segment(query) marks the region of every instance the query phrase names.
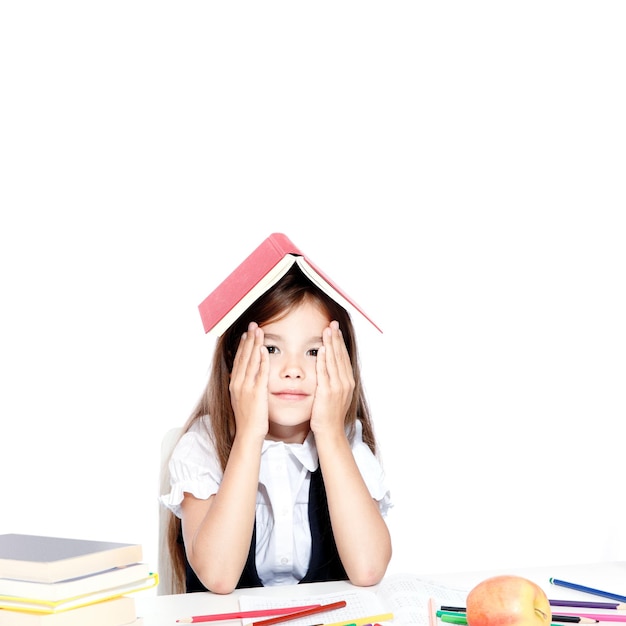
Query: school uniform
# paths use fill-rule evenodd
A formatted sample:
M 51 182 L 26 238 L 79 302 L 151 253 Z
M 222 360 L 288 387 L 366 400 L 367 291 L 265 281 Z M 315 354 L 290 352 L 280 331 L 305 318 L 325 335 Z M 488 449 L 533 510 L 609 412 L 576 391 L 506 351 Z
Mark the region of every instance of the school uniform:
M 303 444 L 267 440 L 263 442 L 256 506 L 256 520 L 249 554 L 238 587 L 270 586 L 345 579 L 346 575 L 338 556 L 330 523 L 324 487 L 313 433 L 309 433 Z M 161 497 L 161 502 L 180 518 L 180 506 L 185 492 L 193 494 L 196 498 L 207 499 L 218 491 L 223 473 L 210 434 L 211 424 L 209 416 L 196 421 L 178 443 L 172 454 L 169 464 L 171 492 Z M 357 419 L 355 434 L 351 446 L 354 458 L 373 499 L 377 500 L 382 515 L 386 516 L 392 504 L 384 473 L 378 460 L 363 441 L 361 425 Z M 189 566 L 187 591 L 205 590 Z

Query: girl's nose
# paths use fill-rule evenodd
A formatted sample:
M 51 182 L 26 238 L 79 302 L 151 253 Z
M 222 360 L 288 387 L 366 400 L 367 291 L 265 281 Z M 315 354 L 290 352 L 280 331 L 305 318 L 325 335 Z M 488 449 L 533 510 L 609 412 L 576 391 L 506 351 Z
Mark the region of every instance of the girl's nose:
M 304 369 L 294 358 L 284 365 L 282 372 L 282 376 L 286 378 L 295 379 L 300 379 L 304 377 Z
M 301 369 L 292 367 L 285 370 L 283 375 L 285 378 L 298 379 L 304 378 L 303 377 L 303 373 Z

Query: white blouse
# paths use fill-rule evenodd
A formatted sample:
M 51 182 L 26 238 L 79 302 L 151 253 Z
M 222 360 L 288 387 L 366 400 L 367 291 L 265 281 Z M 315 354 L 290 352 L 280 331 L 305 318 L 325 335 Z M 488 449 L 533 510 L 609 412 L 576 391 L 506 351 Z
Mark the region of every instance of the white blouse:
M 256 567 L 263 586 L 296 584 L 306 575 L 310 558 L 311 546 L 308 513 L 310 474 L 318 468 L 318 456 L 313 433 L 309 433 L 303 444 L 277 442 L 267 440 L 263 443 L 256 508 Z M 160 497 L 162 503 L 180 518 L 181 504 L 185 491 L 200 499 L 207 499 L 218 491 L 223 474 L 214 445 L 206 429 L 211 429 L 210 417 L 205 416 L 202 424 L 197 420 L 177 443 L 169 463 L 171 492 Z M 381 513 L 384 517 L 393 505 L 385 481 L 385 475 L 377 459 L 363 440 L 361 423 L 357 420 L 355 437 L 351 444 L 355 461 L 372 496 L 379 504 Z

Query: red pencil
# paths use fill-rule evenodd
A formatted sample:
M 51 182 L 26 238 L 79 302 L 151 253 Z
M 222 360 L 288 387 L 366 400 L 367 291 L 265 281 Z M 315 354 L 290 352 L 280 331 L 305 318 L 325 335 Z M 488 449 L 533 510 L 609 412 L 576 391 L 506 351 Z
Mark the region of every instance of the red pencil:
M 300 611 L 293 612 L 285 615 L 255 622 L 254 621 L 252 626 L 270 626 L 279 623 L 323 612 L 345 607 L 346 605 L 346 601 L 339 601 L 336 602 Z
M 179 623 L 194 623 L 251 618 L 282 615 L 290 614 L 296 611 L 300 611 L 320 607 L 319 603 L 313 605 L 297 606 L 285 608 L 265 609 L 259 609 L 255 610 L 226 613 L 187 617 L 176 620 Z

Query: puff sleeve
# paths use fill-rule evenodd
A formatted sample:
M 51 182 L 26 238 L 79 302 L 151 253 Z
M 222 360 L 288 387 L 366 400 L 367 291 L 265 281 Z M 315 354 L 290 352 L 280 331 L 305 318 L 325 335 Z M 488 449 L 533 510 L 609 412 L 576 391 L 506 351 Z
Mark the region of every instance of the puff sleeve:
M 388 487 L 387 487 L 385 474 L 379 461 L 362 438 L 362 427 L 360 421 L 356 420 L 356 429 L 354 440 L 351 445 L 353 454 L 355 461 L 373 499 L 378 502 L 381 514 L 385 517 L 390 509 L 393 505 Z
M 223 474 L 214 445 L 207 430 L 211 424 L 196 422 L 190 428 L 181 438 L 173 450 L 168 466 L 170 477 L 170 492 L 160 497 L 160 502 L 176 515 L 181 518 L 181 505 L 185 491 L 200 499 L 207 499 L 217 492 L 222 479 Z

